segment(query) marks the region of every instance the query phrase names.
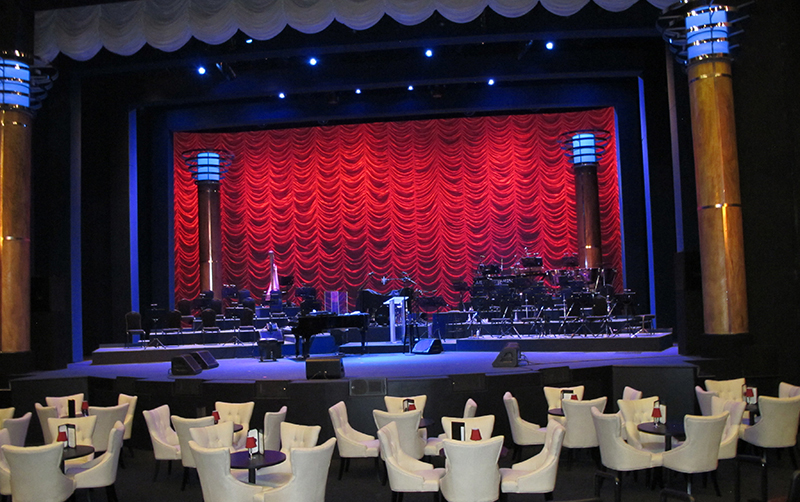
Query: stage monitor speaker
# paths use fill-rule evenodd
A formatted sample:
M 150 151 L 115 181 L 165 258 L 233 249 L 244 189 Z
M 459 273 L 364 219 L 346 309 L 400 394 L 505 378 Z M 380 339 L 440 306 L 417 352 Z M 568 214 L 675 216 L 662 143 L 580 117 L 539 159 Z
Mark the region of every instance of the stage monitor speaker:
M 502 350 L 501 350 L 492 364 L 493 367 L 516 367 L 519 365 L 520 355 L 520 348 L 518 342 L 508 342 Z
M 336 379 L 344 377 L 344 369 L 342 360 L 338 357 L 322 357 L 318 358 L 310 358 L 306 360 L 306 375 L 307 379 Z
M 420 339 L 418 343 L 413 347 L 412 352 L 416 354 L 438 354 L 443 352 L 443 346 L 441 340 L 436 338 L 426 338 L 424 339 Z
M 385 396 L 387 393 L 387 378 L 363 378 L 359 379 L 350 379 L 350 396 Z
M 191 355 L 197 363 L 202 369 L 210 369 L 218 367 L 219 363 L 209 351 L 205 350 L 200 350 L 202 351 L 192 352 Z
M 202 370 L 202 368 L 191 355 L 184 354 L 179 356 L 172 358 L 171 365 L 171 371 L 172 375 L 180 376 L 181 375 L 198 375 Z

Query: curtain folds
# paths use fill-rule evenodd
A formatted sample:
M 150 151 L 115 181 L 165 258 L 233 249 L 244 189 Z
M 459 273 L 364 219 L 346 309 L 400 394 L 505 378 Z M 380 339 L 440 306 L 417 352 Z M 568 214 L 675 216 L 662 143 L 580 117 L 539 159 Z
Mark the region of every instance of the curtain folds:
M 380 277 L 399 278 L 407 274 L 422 292 L 441 295 L 450 305 L 458 303 L 459 294 L 452 289 L 452 281 L 465 280 L 470 283 L 479 263 L 513 265 L 522 255 L 540 253 L 546 268 L 557 268 L 563 255 L 577 253 L 573 173 L 557 142 L 558 135 L 570 130 L 596 128 L 611 131 L 613 138 L 599 168 L 604 265 L 622 271 L 620 220 L 614 112 L 613 108 L 567 113 L 408 121 L 232 133 L 178 133 L 174 134 L 175 298 L 194 298 L 199 292 L 197 209 L 197 189 L 182 161 L 181 151 L 204 148 L 228 149 L 236 155 L 221 185 L 223 252 L 223 282 L 250 289 L 258 298 L 269 285 L 269 250 L 274 250 L 281 275 L 293 274 L 296 282 L 311 285 L 320 290 L 347 290 L 352 303 L 360 287 L 385 292 L 403 287 L 399 280 L 381 284 Z
M 35 13 L 35 55 L 50 62 L 60 53 L 81 61 L 90 59 L 102 48 L 121 55 L 133 54 L 146 44 L 167 52 L 177 51 L 192 37 L 210 44 L 222 44 L 239 30 L 258 41 L 275 37 L 287 26 L 307 34 L 320 32 L 335 21 L 355 30 L 364 30 L 374 26 L 385 14 L 404 25 L 420 24 L 436 11 L 453 22 L 464 23 L 474 20 L 487 6 L 504 17 L 521 17 L 539 4 L 552 13 L 562 16 L 569 16 L 579 11 L 590 0 L 279 0 L 137 0 L 124 2 L 41 11 Z M 593 0 L 603 9 L 618 12 L 626 9 L 640 0 Z M 669 6 L 675 0 L 646 0 L 660 9 Z

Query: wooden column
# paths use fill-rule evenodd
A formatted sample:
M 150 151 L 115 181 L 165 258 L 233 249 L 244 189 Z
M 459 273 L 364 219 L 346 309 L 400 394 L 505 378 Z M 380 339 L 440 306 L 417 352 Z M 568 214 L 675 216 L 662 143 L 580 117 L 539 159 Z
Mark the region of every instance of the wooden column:
M 577 238 L 578 266 L 587 269 L 597 269 L 602 268 L 603 263 L 598 183 L 597 170 L 598 166 L 595 162 L 586 164 L 578 164 L 574 166 L 577 227 Z
M 205 181 L 197 181 L 198 197 L 199 249 L 200 279 L 200 285 L 201 291 L 212 290 L 215 298 L 222 298 L 222 256 L 221 233 L 220 204 L 220 181 Z
M 0 352 L 6 353 L 25 352 L 30 350 L 30 218 L 31 196 L 31 136 L 32 118 L 28 111 L 18 108 L 6 109 L 0 108 Z
M 697 196 L 704 312 L 704 328 L 706 334 L 743 334 L 748 332 L 748 320 L 743 242 L 742 218 L 730 59 L 725 56 L 691 61 L 688 68 Z

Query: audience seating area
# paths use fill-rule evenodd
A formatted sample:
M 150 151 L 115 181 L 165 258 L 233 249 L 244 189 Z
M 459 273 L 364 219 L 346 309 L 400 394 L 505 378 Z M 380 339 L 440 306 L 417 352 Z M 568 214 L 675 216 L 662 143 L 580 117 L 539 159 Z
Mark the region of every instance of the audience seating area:
M 531 400 L 532 396 L 507 392 L 502 398 L 507 417 L 478 414 L 478 402 L 468 397 L 461 416 L 424 417 L 428 395 L 385 396 L 383 409 L 372 410 L 377 436 L 356 430 L 350 423 L 346 402 L 338 402 L 327 410 L 335 437 L 321 437 L 322 426 L 287 422 L 288 406 L 254 417 L 255 402 L 216 402 L 214 414 L 189 418 L 171 414 L 168 404 L 141 411 L 151 440 L 156 482 L 160 462 L 180 460 L 184 468 L 181 490 L 198 482 L 205 501 L 325 501 L 334 449 L 339 457 L 338 484 L 354 459 L 372 459 L 377 469 L 374 486 L 387 485 L 393 502 L 400 501 L 406 493 L 428 493 L 451 502 L 492 501 L 510 494 L 539 494 L 551 501 L 557 489 L 562 448 L 576 449 L 575 453 L 596 462 L 596 473 L 584 480 L 599 499 L 603 493 L 603 479 L 612 481 L 614 502 L 622 501 L 623 484 L 636 483 L 622 473 L 645 471 L 644 486 L 666 486 L 664 494 L 694 501 L 694 474 L 710 474 L 716 493 L 721 496 L 717 469 L 722 459 L 736 464 L 734 479 L 722 478 L 726 493 L 734 492 L 739 502 L 742 472 L 748 462 L 759 464 L 762 498 L 768 501 L 767 450 L 786 449 L 795 468 L 794 450 L 800 421 L 800 387 L 781 382 L 778 397 L 757 396 L 742 379 L 727 381 L 706 380 L 706 387 L 694 389 L 701 415 L 672 416 L 667 420 L 667 409 L 657 396 L 644 396 L 642 392 L 627 386 L 617 402 L 618 412 L 607 410 L 607 396 L 586 396 L 584 387 L 545 387 L 539 402 L 547 402 L 549 418 L 546 428 L 520 418 L 520 400 Z M 107 500 L 117 501 L 116 485 L 124 441 L 134 421 L 130 410 L 138 405 L 137 396 L 120 394 L 117 406 L 89 406 L 84 394 L 46 398 L 47 406 L 35 406 L 45 445 L 25 445 L 31 412 L 15 418 L 15 408 L 0 409 L 0 496 L 18 501 L 65 501 L 78 490 L 105 488 Z M 498 420 L 506 420 L 512 436 L 494 435 Z M 440 421 L 442 434 L 428 439 L 425 430 Z M 537 448 L 526 459 L 514 462 L 523 447 Z M 68 437 L 63 428 L 75 427 Z

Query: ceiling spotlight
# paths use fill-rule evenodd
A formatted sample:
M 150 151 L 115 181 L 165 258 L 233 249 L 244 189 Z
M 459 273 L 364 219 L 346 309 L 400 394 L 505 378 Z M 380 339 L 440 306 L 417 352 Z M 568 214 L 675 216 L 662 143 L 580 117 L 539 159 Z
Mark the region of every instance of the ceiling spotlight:
M 433 56 L 433 53 L 432 49 L 427 49 L 425 52 L 425 56 L 429 58 Z
M 495 84 L 495 80 L 491 78 L 487 82 L 489 86 L 493 86 Z
M 202 66 L 198 66 L 197 69 L 198 74 L 203 75 L 207 72 L 206 71 L 205 67 Z
M 409 91 L 413 91 L 414 90 L 414 86 L 413 85 L 409 85 L 408 88 Z
M 284 92 L 280 92 L 278 95 L 278 96 L 280 99 L 284 99 L 286 97 Z
M 553 50 L 554 48 L 554 44 L 552 41 L 548 41 L 547 43 L 546 41 L 545 48 L 548 50 Z
M 310 58 L 308 62 L 311 66 L 315 66 L 318 62 L 319 61 L 315 58 L 314 57 Z
M 251 44 L 253 43 L 253 39 L 251 38 L 249 38 L 245 40 L 246 45 L 247 44 Z
M 361 94 L 361 92 L 362 92 L 360 88 L 356 88 L 358 89 L 355 89 L 355 93 L 357 94 Z

